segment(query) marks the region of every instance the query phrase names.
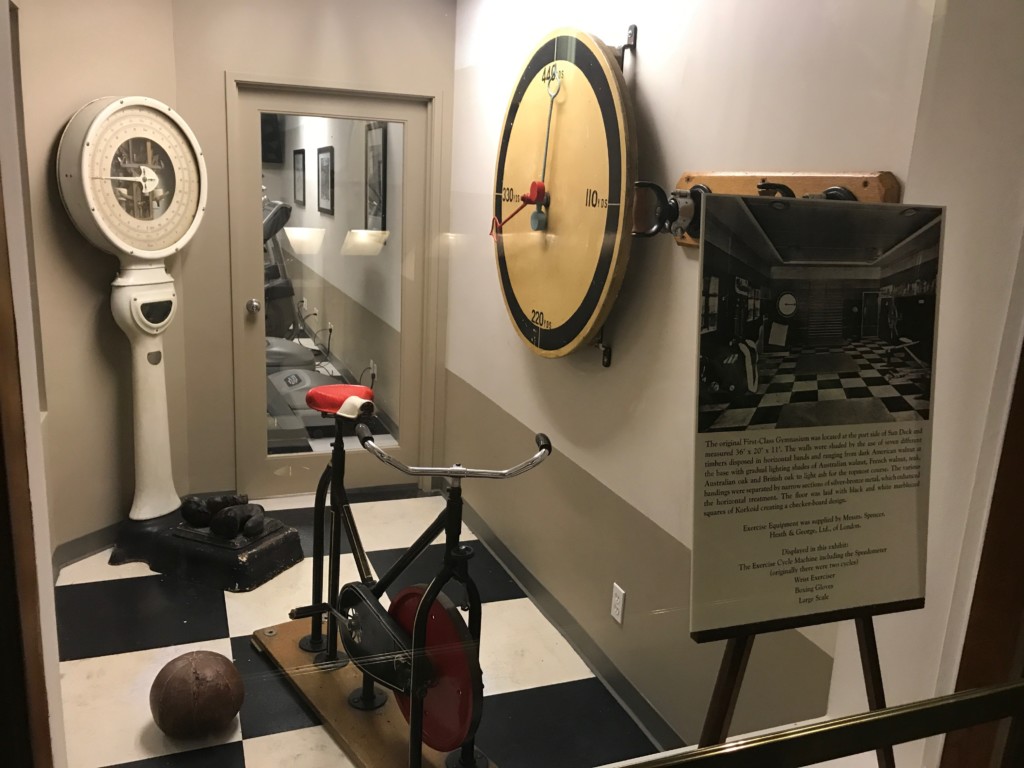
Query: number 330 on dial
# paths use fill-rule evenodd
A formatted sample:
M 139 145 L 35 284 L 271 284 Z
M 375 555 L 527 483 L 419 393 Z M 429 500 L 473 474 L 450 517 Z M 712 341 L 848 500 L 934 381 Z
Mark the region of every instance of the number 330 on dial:
M 633 114 L 620 68 L 613 51 L 593 36 L 573 30 L 558 30 L 547 37 L 531 55 L 520 76 L 507 109 L 498 152 L 491 227 L 503 297 L 516 332 L 533 351 L 545 357 L 562 357 L 592 340 L 601 329 L 621 285 L 629 255 L 632 194 L 636 163 Z

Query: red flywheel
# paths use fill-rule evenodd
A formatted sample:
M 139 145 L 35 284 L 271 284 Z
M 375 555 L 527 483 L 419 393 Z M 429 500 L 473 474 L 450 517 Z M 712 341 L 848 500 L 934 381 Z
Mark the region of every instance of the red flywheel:
M 481 711 L 483 688 L 477 649 L 465 621 L 456 606 L 442 592 L 434 602 L 428 614 L 426 637 L 426 652 L 435 673 L 424 699 L 423 742 L 435 750 L 447 752 L 458 749 L 478 725 Z M 426 589 L 426 585 L 416 585 L 403 590 L 390 604 L 389 613 L 411 636 L 416 613 Z M 411 697 L 396 693 L 395 697 L 407 721 L 410 717 Z

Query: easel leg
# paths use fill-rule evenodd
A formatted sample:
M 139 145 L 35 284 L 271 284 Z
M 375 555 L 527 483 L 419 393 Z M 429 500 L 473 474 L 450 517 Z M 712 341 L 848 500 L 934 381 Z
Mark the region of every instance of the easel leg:
M 698 745 L 702 747 L 725 743 L 755 635 L 745 635 L 728 640 Z
M 866 616 L 855 619 L 859 647 L 869 707 L 872 711 L 886 708 L 886 706 L 878 652 L 872 617 Z M 879 768 L 895 768 L 894 754 L 891 745 L 876 750 L 876 755 Z

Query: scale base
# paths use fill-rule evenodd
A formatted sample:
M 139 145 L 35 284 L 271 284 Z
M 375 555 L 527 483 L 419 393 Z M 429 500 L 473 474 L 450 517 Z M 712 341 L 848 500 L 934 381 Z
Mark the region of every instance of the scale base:
M 304 559 L 298 531 L 272 518 L 266 518 L 264 532 L 251 538 L 240 536 L 227 540 L 215 536 L 205 528 L 196 528 L 184 523 L 176 511 L 153 519 L 140 521 L 128 519 L 120 525 L 115 546 L 108 561 L 112 566 L 130 562 L 145 562 L 154 571 L 232 592 L 248 592 Z

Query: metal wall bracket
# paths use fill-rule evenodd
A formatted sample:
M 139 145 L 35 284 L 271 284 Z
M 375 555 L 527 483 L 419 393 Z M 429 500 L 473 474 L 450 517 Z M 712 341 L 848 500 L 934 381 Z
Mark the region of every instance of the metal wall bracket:
M 645 207 L 634 204 L 634 227 L 631 234 L 636 237 L 651 237 L 663 233 L 669 233 L 678 239 L 688 235 L 694 238 L 699 238 L 703 195 L 710 191 L 703 185 L 695 185 L 689 189 L 675 189 L 668 193 L 657 184 L 646 181 L 635 181 L 634 186 L 634 194 L 639 190 L 646 190 L 654 195 L 655 205 L 652 220 L 641 228 L 637 230 L 637 212 L 642 218 Z
M 611 346 L 604 343 L 604 328 L 603 325 L 597 336 L 593 342 L 593 346 L 597 348 L 602 353 L 602 367 L 607 368 L 611 366 L 612 358 L 612 350 Z
M 864 173 L 764 173 L 742 172 L 684 172 L 677 183 L 678 188 L 691 190 L 696 186 L 704 187 L 705 193 L 754 196 L 773 196 L 870 202 L 899 203 L 901 199 L 901 184 L 893 172 L 881 171 Z M 699 231 L 696 235 L 687 228 L 682 236 L 676 235 L 678 245 L 699 245 Z M 695 215 L 699 221 L 699 210 Z
M 637 30 L 636 24 L 628 26 L 626 41 L 623 45 L 617 46 L 614 50 L 615 58 L 621 69 L 624 63 L 625 52 L 629 50 L 635 55 L 636 50 Z

